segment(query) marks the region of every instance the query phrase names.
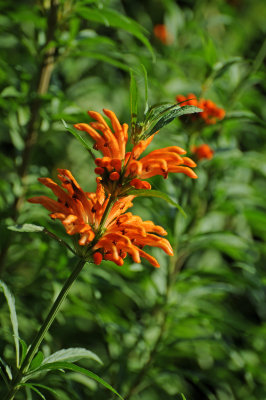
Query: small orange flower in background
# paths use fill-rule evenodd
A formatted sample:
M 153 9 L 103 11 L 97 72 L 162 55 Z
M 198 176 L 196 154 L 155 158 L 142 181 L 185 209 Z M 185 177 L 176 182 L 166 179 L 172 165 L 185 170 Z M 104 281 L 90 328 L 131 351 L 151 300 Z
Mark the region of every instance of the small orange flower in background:
M 140 140 L 133 148 L 131 152 L 126 152 L 126 147 L 128 140 L 128 124 L 121 125 L 116 116 L 112 111 L 104 109 L 105 115 L 112 121 L 113 132 L 99 112 L 89 111 L 88 114 L 97 121 L 89 124 L 81 123 L 74 125 L 76 129 L 87 132 L 95 142 L 94 148 L 102 152 L 103 157 L 95 160 L 96 165 L 95 172 L 103 177 L 102 183 L 106 190 L 111 192 L 113 188 L 113 182 L 117 181 L 120 186 L 120 193 L 124 193 L 132 186 L 137 189 L 150 189 L 151 185 L 142 179 L 147 179 L 156 175 L 161 175 L 166 179 L 169 172 L 183 173 L 192 178 L 197 178 L 197 176 L 191 168 L 196 166 L 195 162 L 187 157 L 182 156 L 187 152 L 178 146 L 174 146 L 152 151 L 147 155 L 140 159 L 141 155 L 153 139 L 155 134 L 144 140 Z
M 196 155 L 196 156 L 198 160 L 207 159 L 212 159 L 213 157 L 214 152 L 210 147 L 208 144 L 202 144 L 198 146 L 194 146 L 191 148 L 191 152 Z
M 197 100 L 196 96 L 192 93 L 185 96 L 181 95 L 177 95 L 176 98 L 177 102 L 183 104 L 180 104 L 181 107 L 187 105 L 191 105 L 196 106 L 204 110 L 202 112 L 192 116 L 193 119 L 197 119 L 199 118 L 203 119 L 205 123 L 209 125 L 211 124 L 215 124 L 218 120 L 222 120 L 225 116 L 225 110 L 221 108 L 218 107 L 215 103 L 210 100 L 207 100 L 202 98 L 198 100 Z
M 112 261 L 119 265 L 123 265 L 123 259 L 129 254 L 135 262 L 139 263 L 141 257 L 147 259 L 154 267 L 159 267 L 157 260 L 142 250 L 145 245 L 158 247 L 162 249 L 169 255 L 173 255 L 173 251 L 169 242 L 160 236 L 166 235 L 166 231 L 162 227 L 154 225 L 151 221 L 144 221 L 139 217 L 125 212 L 132 204 L 133 196 L 120 197 L 112 206 L 108 215 L 101 226 L 103 216 L 111 195 L 106 196 L 99 176 L 97 179 L 97 189 L 95 193 L 87 193 L 83 191 L 69 170 L 59 169 L 59 173 L 58 177 L 61 182 L 61 187 L 49 178 L 39 178 L 39 181 L 51 189 L 57 197 L 57 201 L 45 196 L 39 196 L 31 198 L 27 201 L 42 205 L 51 212 L 50 217 L 61 221 L 69 235 L 79 234 L 79 246 L 85 246 L 92 245 L 93 257 L 95 264 L 99 265 L 103 259 Z M 93 240 L 97 241 L 93 246 Z M 99 233 L 99 240 L 96 239 Z
M 172 43 L 173 42 L 173 38 L 169 32 L 164 24 L 158 24 L 154 26 L 153 32 L 155 37 L 161 41 L 164 45 L 168 45 Z

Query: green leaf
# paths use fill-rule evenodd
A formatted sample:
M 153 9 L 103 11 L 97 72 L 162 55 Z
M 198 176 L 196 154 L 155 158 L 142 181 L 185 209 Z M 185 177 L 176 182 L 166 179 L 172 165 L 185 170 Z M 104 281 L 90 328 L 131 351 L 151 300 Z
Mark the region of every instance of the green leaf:
M 45 230 L 45 228 L 44 227 L 33 224 L 21 224 L 23 225 L 18 225 L 8 226 L 8 229 L 13 231 L 20 232 L 41 232 Z
M 76 7 L 76 11 L 82 18 L 99 23 L 104 24 L 109 27 L 117 28 L 122 29 L 130 33 L 140 40 L 147 48 L 150 52 L 154 60 L 155 59 L 153 49 L 147 38 L 145 37 L 144 32 L 146 32 L 142 26 L 132 19 L 112 9 L 107 8 L 95 9 L 77 5 Z
M 137 119 L 138 98 L 138 94 L 136 82 L 133 71 L 134 70 L 130 69 L 130 98 L 131 118 L 131 128 L 133 133 L 136 125 Z
M 6 374 L 10 380 L 11 382 L 12 378 L 12 373 L 10 368 L 6 362 L 0 357 L 0 364 L 1 362 L 4 368 L 5 368 Z M 2 375 L 4 379 L 6 378 Z M 1 370 L 1 366 L 0 368 Z
M 214 65 L 213 72 L 213 78 L 214 80 L 220 78 L 233 64 L 243 62 L 243 59 L 239 57 L 235 57 L 231 59 L 224 62 L 218 62 L 218 63 Z
M 8 304 L 13 332 L 14 341 L 16 350 L 16 364 L 18 368 L 19 366 L 20 353 L 19 340 L 18 323 L 15 306 L 15 300 L 13 296 L 4 282 L 0 280 L 0 287 L 2 290 L 6 298 Z
M 157 197 L 162 199 L 166 201 L 170 204 L 177 208 L 183 215 L 185 218 L 186 216 L 186 214 L 182 207 L 177 203 L 171 199 L 168 195 L 163 192 L 156 190 L 137 189 L 133 189 L 128 192 L 127 191 L 127 195 L 133 195 L 137 197 Z
M 36 392 L 43 400 L 46 400 L 45 396 L 34 386 L 37 386 L 29 383 L 23 383 L 20 385 L 27 387 L 28 387 L 32 390 Z
M 62 122 L 65 128 L 83 145 L 93 158 L 94 160 L 95 158 L 95 157 L 93 153 L 91 148 L 90 147 L 81 136 L 75 129 L 71 127 L 62 119 Z
M 78 366 L 72 363 L 64 362 L 56 362 L 52 363 L 46 364 L 38 368 L 38 371 L 53 370 L 58 370 L 62 369 L 63 370 L 65 369 L 77 372 L 85 375 L 96 381 L 112 392 L 116 394 L 121 400 L 123 400 L 122 396 L 109 384 L 104 380 L 94 373 L 84 368 Z
M 180 393 L 179 395 L 181 398 L 181 400 L 186 400 L 186 399 L 183 393 Z
M 35 387 L 39 387 L 46 390 L 51 392 L 56 395 L 57 395 L 57 392 L 53 389 L 45 385 L 41 384 L 34 383 L 30 383 L 26 382 L 28 383 L 22 383 L 23 386 L 29 387 L 34 390 L 37 388 Z M 38 394 L 44 397 L 38 390 Z
M 75 362 L 83 358 L 88 358 L 93 360 L 101 364 L 103 364 L 101 360 L 96 354 L 91 351 L 84 348 L 69 348 L 67 349 L 63 349 L 56 352 L 47 357 L 42 361 L 42 365 L 49 363 L 56 362 L 60 361 Z
M 145 121 L 143 122 L 147 123 L 149 121 L 155 121 L 159 116 L 162 113 L 166 110 L 174 105 L 176 105 L 176 102 L 175 104 L 167 102 L 162 103 L 156 104 L 155 104 L 149 108 L 148 112 L 146 114 Z
M 77 56 L 82 57 L 80 56 L 96 59 L 105 62 L 116 67 L 117 68 L 119 68 L 128 72 L 129 68 L 126 64 L 110 56 L 109 56 L 105 53 L 106 54 L 101 53 L 84 51 L 80 50 L 82 51 L 77 51 L 75 52 L 75 56 Z
M 21 365 L 24 360 L 25 357 L 27 352 L 28 347 L 25 341 L 20 338 L 19 337 L 19 341 L 21 345 L 22 350 L 20 364 Z
M 7 97 L 20 97 L 21 95 L 21 93 L 17 91 L 17 89 L 16 88 L 12 86 L 7 86 L 9 87 L 4 88 L 2 92 L 1 91 L 1 96 L 2 98 Z
M 195 113 L 202 112 L 203 110 L 195 106 L 192 106 L 188 105 L 180 107 L 180 106 L 176 104 L 170 107 L 169 107 L 164 111 L 160 113 L 158 119 L 155 124 L 151 123 L 152 127 L 148 133 L 149 134 L 145 134 L 145 137 L 149 137 L 163 127 L 171 122 L 176 118 L 186 114 L 190 114 Z
M 38 352 L 34 358 L 33 359 L 30 365 L 30 371 L 33 370 L 35 370 L 42 364 L 44 357 L 43 353 L 40 351 L 38 351 Z
M 142 63 L 141 66 L 143 70 L 144 75 L 145 89 L 145 107 L 144 114 L 146 114 L 149 108 L 148 101 L 148 80 L 147 71 L 144 65 Z

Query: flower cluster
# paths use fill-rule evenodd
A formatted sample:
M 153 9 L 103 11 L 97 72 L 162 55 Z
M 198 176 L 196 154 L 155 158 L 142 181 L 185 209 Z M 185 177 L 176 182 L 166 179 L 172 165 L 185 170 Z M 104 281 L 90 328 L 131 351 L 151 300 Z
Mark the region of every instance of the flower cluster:
M 75 125 L 76 129 L 87 132 L 94 141 L 94 149 L 99 150 L 103 154 L 103 158 L 96 158 L 95 163 L 96 164 L 95 173 L 100 175 L 103 179 L 102 183 L 107 191 L 111 192 L 113 188 L 112 182 L 117 181 L 117 187 L 118 193 L 124 193 L 131 187 L 138 189 L 151 189 L 150 183 L 144 180 L 157 175 L 161 175 L 166 179 L 169 172 L 183 173 L 192 178 L 197 178 L 197 176 L 191 168 L 196 166 L 195 162 L 187 157 L 182 157 L 187 151 L 177 146 L 173 146 L 153 151 L 141 158 L 140 157 L 144 151 L 154 138 L 154 134 L 145 140 L 140 140 L 133 148 L 130 152 L 126 152 L 126 146 L 128 142 L 128 124 L 121 125 L 116 116 L 112 111 L 104 109 L 104 113 L 111 121 L 113 132 L 99 113 L 92 111 L 87 112 L 96 121 L 89 124 L 81 123 Z
M 183 103 L 179 105 L 181 106 L 190 105 L 196 106 L 204 110 L 203 111 L 203 112 L 196 114 L 198 115 L 193 115 L 192 118 L 201 119 L 208 125 L 215 124 L 218 120 L 222 120 L 225 116 L 225 110 L 221 108 L 220 108 L 212 101 L 201 98 L 197 100 L 196 96 L 192 93 L 186 96 L 182 95 L 178 95 L 177 94 L 176 99 L 178 103 Z
M 103 259 L 112 261 L 119 265 L 123 265 L 124 259 L 128 253 L 135 262 L 139 263 L 141 258 L 146 258 L 154 267 L 159 267 L 158 261 L 143 250 L 143 246 L 152 246 L 161 248 L 169 255 L 173 255 L 173 251 L 168 240 L 162 237 L 167 234 L 163 228 L 150 221 L 144 221 L 126 210 L 132 206 L 132 200 L 136 197 L 129 192 L 133 189 L 151 189 L 150 183 L 145 180 L 156 175 L 162 175 L 165 179 L 169 172 L 183 173 L 192 178 L 198 177 L 191 168 L 196 166 L 195 162 L 189 158 L 183 156 L 186 152 L 178 146 L 173 146 L 153 151 L 140 159 L 140 156 L 153 139 L 154 135 L 137 143 L 130 152 L 125 151 L 128 140 L 128 124 L 121 125 L 114 113 L 108 109 L 103 111 L 111 121 L 113 132 L 100 113 L 89 111 L 89 115 L 95 120 L 89 124 L 81 123 L 74 126 L 78 129 L 87 132 L 94 141 L 94 148 L 102 153 L 103 157 L 95 160 L 96 165 L 95 172 L 99 175 L 96 179 L 97 187 L 95 194 L 84 192 L 69 170 L 58 169 L 58 177 L 61 182 L 61 186 L 49 178 L 39 178 L 40 182 L 52 190 L 58 200 L 51 199 L 46 196 L 37 196 L 28 200 L 32 203 L 39 203 L 51 212 L 50 217 L 61 221 L 69 235 L 78 235 L 78 244 L 82 250 L 77 252 L 87 259 L 93 258 L 95 264 L 99 265 Z
M 198 160 L 207 159 L 212 159 L 213 157 L 214 152 L 210 147 L 208 144 L 203 144 L 196 146 L 192 146 L 191 151 L 194 155 L 195 154 Z

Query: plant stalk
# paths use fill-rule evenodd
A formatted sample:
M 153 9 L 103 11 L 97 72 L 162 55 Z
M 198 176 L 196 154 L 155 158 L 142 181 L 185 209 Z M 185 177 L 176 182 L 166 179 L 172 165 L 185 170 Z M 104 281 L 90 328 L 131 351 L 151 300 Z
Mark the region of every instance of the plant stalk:
M 4 399 L 5 400 L 13 400 L 16 393 L 19 390 L 21 382 L 24 376 L 27 371 L 34 356 L 38 350 L 40 345 L 43 340 L 45 335 L 49 329 L 55 318 L 57 314 L 62 303 L 66 297 L 72 285 L 85 265 L 85 260 L 81 259 L 65 283 L 48 314 L 38 333 L 36 335 L 17 374 L 12 381 L 10 389 Z

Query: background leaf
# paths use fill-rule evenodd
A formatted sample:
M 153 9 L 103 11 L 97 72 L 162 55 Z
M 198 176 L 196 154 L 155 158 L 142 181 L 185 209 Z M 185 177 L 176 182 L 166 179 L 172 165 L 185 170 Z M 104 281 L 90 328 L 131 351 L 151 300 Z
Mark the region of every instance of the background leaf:
M 17 367 L 19 366 L 20 358 L 19 337 L 18 327 L 18 323 L 15 305 L 15 300 L 13 296 L 7 286 L 4 282 L 0 280 L 0 287 L 2 290 L 6 299 L 9 309 L 11 323 L 12 325 L 13 335 L 16 351 L 16 363 Z

